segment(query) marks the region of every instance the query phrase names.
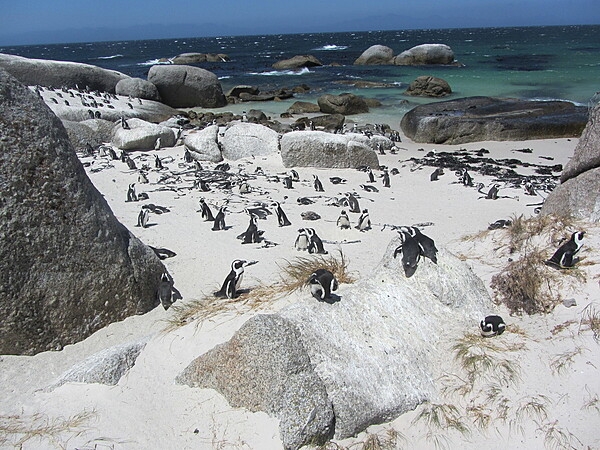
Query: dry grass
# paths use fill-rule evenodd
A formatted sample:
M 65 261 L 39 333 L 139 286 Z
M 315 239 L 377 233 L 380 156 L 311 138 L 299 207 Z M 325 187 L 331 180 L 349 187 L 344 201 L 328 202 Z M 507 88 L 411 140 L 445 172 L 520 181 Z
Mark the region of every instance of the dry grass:
M 552 450 L 573 449 L 581 447 L 582 443 L 578 438 L 566 429 L 560 428 L 558 425 L 558 420 L 544 424 L 540 429 L 544 432 L 544 443 L 546 448 Z
M 346 446 L 341 445 L 333 441 L 329 441 L 322 445 L 313 448 L 317 450 L 389 450 L 401 448 L 399 442 L 401 440 L 405 440 L 405 437 L 398 431 L 392 428 L 387 429 L 376 433 L 366 433 L 366 437 Z
M 600 342 L 600 309 L 597 304 L 591 303 L 586 306 L 582 312 L 582 317 L 580 321 L 579 332 L 581 333 L 583 329 L 587 329 L 592 331 L 594 339 L 598 342 Z
M 27 416 L 0 416 L 0 446 L 12 445 L 16 448 L 21 448 L 26 442 L 34 440 L 39 445 L 46 443 L 52 447 L 44 446 L 44 448 L 55 448 L 66 449 L 68 440 L 81 434 L 86 431 L 88 422 L 96 416 L 96 413 L 92 411 L 85 411 L 67 418 L 63 417 L 51 418 L 45 415 L 38 413 Z
M 595 410 L 599 415 L 600 413 L 600 400 L 598 396 L 598 394 L 592 393 L 587 385 L 586 384 L 585 389 L 588 395 L 581 409 L 591 410 Z
M 580 347 L 576 347 L 575 349 L 559 354 L 552 358 L 549 365 L 551 370 L 554 374 L 562 374 L 569 370 L 572 365 L 574 361 L 575 357 L 583 353 L 583 349 Z
M 426 438 L 429 442 L 433 443 L 436 449 L 449 448 L 450 442 L 447 432 L 451 430 L 457 431 L 466 437 L 471 433 L 470 429 L 464 421 L 464 415 L 454 404 L 446 404 L 426 403 L 420 406 L 422 406 L 420 411 L 412 422 L 412 424 L 422 423 L 427 428 Z
M 527 219 L 521 216 L 511 216 L 512 225 L 507 228 L 508 236 L 508 247 L 509 253 L 519 252 L 525 249 L 531 245 L 531 239 L 542 234 L 548 234 L 551 242 L 557 242 L 564 237 L 564 229 L 573 229 L 577 223 L 573 217 L 565 215 L 561 216 L 553 215 L 540 215 Z

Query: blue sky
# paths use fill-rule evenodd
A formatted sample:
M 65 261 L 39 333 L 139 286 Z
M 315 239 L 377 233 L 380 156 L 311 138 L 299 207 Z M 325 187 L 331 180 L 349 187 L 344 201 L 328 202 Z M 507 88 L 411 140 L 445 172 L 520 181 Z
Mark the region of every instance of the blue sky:
M 4 45 L 177 37 L 334 31 L 360 31 L 367 30 L 547 25 L 600 24 L 600 0 L 371 0 L 306 0 L 291 2 L 280 0 L 220 0 L 216 1 L 148 0 L 0 0 L 0 45 Z

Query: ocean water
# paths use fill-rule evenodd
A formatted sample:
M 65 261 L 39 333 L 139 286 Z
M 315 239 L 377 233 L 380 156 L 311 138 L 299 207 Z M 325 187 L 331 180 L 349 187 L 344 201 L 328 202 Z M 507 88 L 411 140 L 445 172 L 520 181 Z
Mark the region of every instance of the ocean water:
M 169 58 L 185 52 L 224 53 L 232 59 L 228 62 L 197 64 L 218 76 L 225 92 L 233 86 L 243 84 L 254 85 L 265 91 L 305 84 L 311 88 L 310 93 L 297 95 L 291 101 L 253 106 L 276 113 L 284 111 L 295 100 L 315 101 L 321 94 L 349 92 L 377 99 L 384 105 L 376 109 L 384 116 L 401 114 L 419 103 L 434 101 L 406 96 L 404 92 L 410 82 L 420 75 L 430 75 L 444 78 L 450 85 L 454 93 L 446 99 L 477 95 L 499 96 L 541 100 L 561 99 L 587 105 L 600 88 L 600 25 L 592 26 L 570 26 L 412 30 L 195 38 L 0 47 L 0 52 L 36 58 L 81 62 L 119 71 L 134 77 L 146 78 L 149 68 L 163 58 Z M 354 60 L 371 45 L 379 44 L 391 47 L 396 54 L 422 43 L 444 43 L 452 48 L 461 67 L 353 66 Z M 273 63 L 300 54 L 311 54 L 318 58 L 325 66 L 294 71 L 277 71 L 272 68 Z M 392 87 L 359 89 L 339 81 L 382 81 Z M 237 105 L 228 105 L 228 110 Z

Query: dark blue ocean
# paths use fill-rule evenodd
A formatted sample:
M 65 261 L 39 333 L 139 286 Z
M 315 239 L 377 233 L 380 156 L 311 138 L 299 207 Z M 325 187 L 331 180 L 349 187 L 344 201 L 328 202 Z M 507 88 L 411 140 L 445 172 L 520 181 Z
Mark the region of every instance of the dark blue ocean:
M 305 84 L 312 88 L 308 94 L 297 95 L 295 99 L 311 101 L 324 93 L 352 92 L 380 100 L 383 105 L 380 110 L 383 115 L 407 110 L 416 103 L 432 101 L 407 97 L 403 93 L 410 82 L 420 75 L 438 76 L 448 81 L 453 91 L 452 98 L 476 95 L 489 95 L 543 100 L 562 99 L 586 105 L 600 88 L 600 26 L 572 26 L 385 31 L 193 38 L 0 47 L 0 52 L 36 58 L 81 62 L 116 70 L 132 76 L 145 78 L 150 67 L 162 58 L 169 58 L 185 52 L 223 53 L 231 57 L 229 62 L 198 64 L 219 76 L 224 91 L 238 84 L 255 85 L 263 91 Z M 461 67 L 354 66 L 353 61 L 371 45 L 379 44 L 391 47 L 396 54 L 422 43 L 444 43 L 452 48 Z M 271 64 L 301 54 L 311 54 L 318 58 L 325 66 L 297 71 L 274 71 Z M 392 87 L 359 89 L 339 82 L 361 80 L 390 83 Z M 285 110 L 290 103 L 284 103 L 274 109 Z

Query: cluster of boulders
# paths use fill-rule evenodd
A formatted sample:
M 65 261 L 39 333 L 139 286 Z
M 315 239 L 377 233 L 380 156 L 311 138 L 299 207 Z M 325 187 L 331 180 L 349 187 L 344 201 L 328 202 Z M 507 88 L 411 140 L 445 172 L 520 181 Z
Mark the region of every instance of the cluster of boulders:
M 389 47 L 382 45 L 373 45 L 363 52 L 354 62 L 355 65 L 447 65 L 456 64 L 454 52 L 448 45 L 442 44 L 423 44 L 411 48 L 395 56 L 393 50 Z

